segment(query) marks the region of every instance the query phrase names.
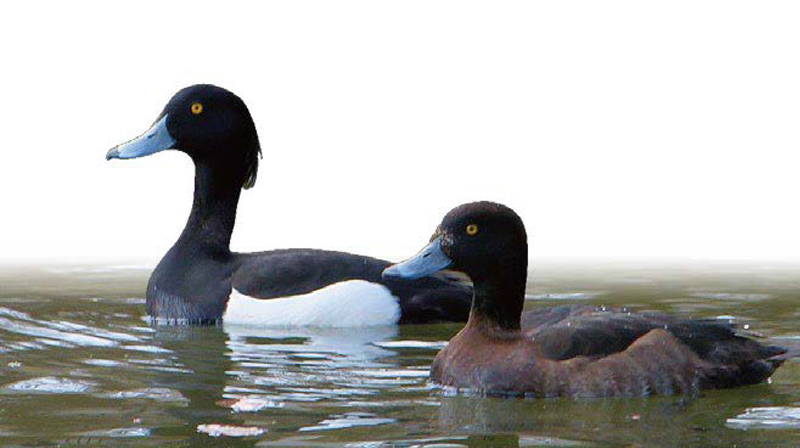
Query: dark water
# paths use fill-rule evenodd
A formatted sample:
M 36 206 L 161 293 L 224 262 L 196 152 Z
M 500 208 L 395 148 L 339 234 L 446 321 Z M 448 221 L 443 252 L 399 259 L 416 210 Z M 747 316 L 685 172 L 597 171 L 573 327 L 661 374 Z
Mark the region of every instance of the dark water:
M 787 362 L 768 385 L 708 392 L 697 398 L 671 397 L 582 401 L 493 399 L 453 396 L 427 384 L 427 370 L 436 352 L 460 326 L 446 325 L 334 330 L 221 327 L 151 327 L 143 318 L 143 290 L 149 270 L 140 266 L 111 266 L 0 267 L 0 446 L 130 447 L 138 446 L 387 447 L 656 447 L 661 446 L 800 447 L 800 361 Z M 543 265 L 534 272 L 528 307 L 541 307 L 565 302 L 622 305 L 708 317 L 731 316 L 748 329 L 766 335 L 772 343 L 800 345 L 800 266 L 776 265 L 603 266 L 597 265 Z M 231 425 L 250 437 L 210 436 L 221 429 L 212 425 Z

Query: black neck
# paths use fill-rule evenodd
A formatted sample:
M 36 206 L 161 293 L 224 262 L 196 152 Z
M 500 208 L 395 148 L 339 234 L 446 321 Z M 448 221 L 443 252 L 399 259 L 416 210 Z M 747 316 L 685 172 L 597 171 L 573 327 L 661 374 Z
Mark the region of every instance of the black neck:
M 481 325 L 489 328 L 513 331 L 520 329 L 520 323 L 521 315 L 524 304 L 527 276 L 527 258 L 514 263 L 509 263 L 506 269 L 501 268 L 483 275 L 471 276 L 474 287 L 474 293 L 469 322 L 474 325 Z
M 212 167 L 202 161 L 195 160 L 195 180 L 194 197 L 191 212 L 185 227 L 175 246 L 185 244 L 202 246 L 206 248 L 225 252 L 229 251 L 230 240 L 235 223 L 237 207 L 241 191 L 241 181 L 226 175 L 225 167 L 216 166 Z
M 217 164 L 211 165 L 196 160 L 194 200 L 186 226 L 177 241 L 162 259 L 150 278 L 147 294 L 148 315 L 171 319 L 184 319 L 194 322 L 215 322 L 222 316 L 227 299 L 230 293 L 230 280 L 233 269 L 233 256 L 229 250 L 241 185 L 241 178 L 235 179 L 228 175 L 232 170 Z

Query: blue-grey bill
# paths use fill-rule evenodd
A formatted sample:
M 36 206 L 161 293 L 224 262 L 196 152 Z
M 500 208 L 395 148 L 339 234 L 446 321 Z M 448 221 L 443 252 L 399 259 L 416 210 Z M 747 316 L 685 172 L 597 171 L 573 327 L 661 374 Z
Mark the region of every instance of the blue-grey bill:
M 164 115 L 161 119 L 156 122 L 153 126 L 140 136 L 113 148 L 107 153 L 106 159 L 129 159 L 147 156 L 162 151 L 172 148 L 175 143 L 167 128 L 166 124 L 168 115 Z
M 418 253 L 414 256 L 400 263 L 390 266 L 383 271 L 382 276 L 389 278 L 416 279 L 433 274 L 448 267 L 452 264 L 452 260 L 446 256 L 441 247 L 441 237 L 435 239 Z

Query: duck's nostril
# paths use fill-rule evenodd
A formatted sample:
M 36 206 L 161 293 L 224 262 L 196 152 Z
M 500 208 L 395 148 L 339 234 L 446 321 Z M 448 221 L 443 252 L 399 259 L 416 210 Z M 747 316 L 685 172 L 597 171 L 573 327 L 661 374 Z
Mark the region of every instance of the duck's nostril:
M 155 135 L 156 134 L 151 134 L 147 136 L 146 139 L 150 139 L 154 137 Z
M 423 258 L 427 258 L 430 254 L 431 253 L 426 253 L 421 257 Z

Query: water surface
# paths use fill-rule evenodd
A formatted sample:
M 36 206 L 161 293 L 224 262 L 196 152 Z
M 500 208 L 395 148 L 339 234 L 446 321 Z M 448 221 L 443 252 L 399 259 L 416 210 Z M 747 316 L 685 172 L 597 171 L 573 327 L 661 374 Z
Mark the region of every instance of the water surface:
M 427 384 L 427 371 L 436 353 L 461 326 L 439 325 L 355 329 L 269 329 L 227 325 L 216 327 L 154 327 L 145 322 L 143 293 L 150 268 L 136 265 L 73 265 L 65 266 L 0 266 L 0 446 L 124 447 L 153 446 L 310 447 L 634 447 L 685 446 L 800 447 L 800 361 L 788 361 L 768 384 L 723 391 L 704 392 L 701 396 L 577 401 L 565 399 L 543 400 L 496 399 L 456 396 Z M 614 305 L 736 320 L 742 327 L 772 343 L 800 345 L 800 267 L 777 264 L 659 265 L 537 264 L 529 289 L 527 308 L 568 303 Z

